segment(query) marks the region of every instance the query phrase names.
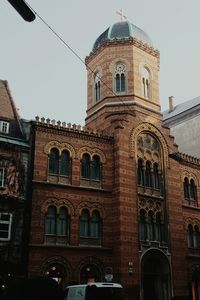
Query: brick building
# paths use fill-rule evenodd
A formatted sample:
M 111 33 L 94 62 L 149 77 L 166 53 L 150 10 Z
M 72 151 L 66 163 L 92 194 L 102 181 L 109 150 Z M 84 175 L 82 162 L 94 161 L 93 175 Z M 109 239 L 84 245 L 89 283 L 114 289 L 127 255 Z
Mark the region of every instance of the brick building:
M 0 296 L 1 294 L 1 287 L 7 284 L 10 279 L 18 277 L 23 277 L 27 275 L 28 236 L 26 231 L 28 224 L 28 212 L 27 191 L 26 187 L 28 182 L 28 168 L 29 146 L 26 139 L 19 116 L 6 81 L 0 80 L 0 285 Z
M 32 124 L 31 144 L 33 169 L 32 177 L 32 213 L 29 261 L 29 276 L 43 275 L 55 278 L 64 285 L 71 283 L 85 282 L 90 278 L 100 281 L 113 278 L 113 282 L 120 282 L 124 287 L 125 299 L 160 300 L 169 300 L 173 296 L 181 296 L 186 299 L 198 300 L 200 295 L 200 160 L 180 153 L 169 130 L 163 123 L 163 118 L 160 107 L 158 74 L 159 70 L 159 51 L 155 49 L 148 35 L 128 21 L 122 21 L 111 26 L 98 37 L 90 54 L 86 57 L 88 96 L 86 122 L 85 127 L 58 122 L 38 117 Z

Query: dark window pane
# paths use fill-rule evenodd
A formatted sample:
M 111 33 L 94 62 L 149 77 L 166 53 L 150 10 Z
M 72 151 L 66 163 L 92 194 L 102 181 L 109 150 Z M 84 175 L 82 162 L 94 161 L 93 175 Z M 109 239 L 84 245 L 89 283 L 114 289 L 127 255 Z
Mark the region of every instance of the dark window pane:
M 139 225 L 140 229 L 139 227 L 140 231 L 140 240 L 145 241 L 147 238 L 147 228 L 146 217 L 145 212 L 146 211 L 142 210 L 140 212 L 140 227 Z
M 10 219 L 10 214 L 3 214 L 5 213 L 1 214 L 0 220 L 5 221 L 9 221 Z
M 189 248 L 193 248 L 194 247 L 193 234 L 193 228 L 191 224 L 189 224 L 188 227 L 188 233 L 187 231 L 188 235 L 188 246 Z
M 116 91 L 119 92 L 120 92 L 120 75 L 118 74 L 116 74 Z
M 190 184 L 190 199 L 195 200 L 196 198 L 196 187 L 193 179 L 191 179 Z
M 189 182 L 187 177 L 185 177 L 184 180 L 184 197 L 187 199 L 189 199 Z
M 138 162 L 138 185 L 144 186 L 144 176 L 143 167 L 143 163 L 141 159 L 139 159 Z
M 60 175 L 69 176 L 70 176 L 71 170 L 70 172 L 71 167 L 71 164 L 70 155 L 68 151 L 64 150 L 61 155 L 60 164 Z
M 49 158 L 49 173 L 52 174 L 58 174 L 59 170 L 59 153 L 57 149 L 55 148 L 51 149 L 51 150 Z
M 151 175 L 150 166 L 150 162 L 147 161 L 146 163 L 145 178 L 145 184 L 147 187 L 151 187 Z
M 45 220 L 45 233 L 48 234 L 54 234 L 52 235 L 56 234 L 56 208 L 52 206 L 51 205 L 48 209 Z
M 6 231 L 0 231 L 0 238 L 4 239 L 8 239 L 8 234 L 9 234 L 8 230 Z
M 82 213 L 80 217 L 80 236 L 83 237 L 88 237 L 89 235 L 89 211 L 86 209 L 85 208 L 82 212 Z
M 8 231 L 9 227 L 9 224 L 0 223 L 0 231 Z
M 81 166 L 81 177 L 83 178 L 90 179 L 90 158 L 89 154 L 84 154 L 82 159 Z
M 96 180 L 100 180 L 100 157 L 96 155 L 95 155 L 92 160 L 91 165 L 91 179 Z
M 98 211 L 94 211 L 92 214 L 92 216 L 90 220 L 90 236 L 92 237 L 99 238 L 100 236 L 100 216 Z
M 160 189 L 160 182 L 158 170 L 158 165 L 155 163 L 153 167 L 153 187 L 156 189 Z
M 125 90 L 125 76 L 122 72 L 121 77 L 121 91 L 124 92 Z
M 61 209 L 60 207 L 60 211 L 57 219 L 57 233 L 58 235 L 62 235 L 66 236 L 67 235 L 68 227 L 68 213 L 66 208 L 62 207 Z
M 148 214 L 148 218 L 147 222 L 148 228 L 147 227 L 148 240 L 153 241 L 155 239 L 154 230 L 153 214 L 154 213 L 150 211 Z

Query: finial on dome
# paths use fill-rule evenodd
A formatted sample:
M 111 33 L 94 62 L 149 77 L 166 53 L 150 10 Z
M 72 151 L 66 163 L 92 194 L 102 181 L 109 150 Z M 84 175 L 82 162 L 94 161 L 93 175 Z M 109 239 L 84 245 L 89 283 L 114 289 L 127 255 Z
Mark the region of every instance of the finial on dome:
M 116 10 L 116 15 L 117 13 L 120 17 L 121 22 L 122 21 L 127 19 L 127 17 L 128 16 L 124 15 L 122 8 L 120 9 L 117 11 Z

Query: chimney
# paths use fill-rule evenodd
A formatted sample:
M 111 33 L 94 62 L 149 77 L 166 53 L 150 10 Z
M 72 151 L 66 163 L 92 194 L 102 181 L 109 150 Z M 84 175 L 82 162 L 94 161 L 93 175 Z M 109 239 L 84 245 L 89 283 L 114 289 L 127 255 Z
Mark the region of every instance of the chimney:
M 174 96 L 170 96 L 169 99 L 169 112 L 172 112 L 174 109 Z

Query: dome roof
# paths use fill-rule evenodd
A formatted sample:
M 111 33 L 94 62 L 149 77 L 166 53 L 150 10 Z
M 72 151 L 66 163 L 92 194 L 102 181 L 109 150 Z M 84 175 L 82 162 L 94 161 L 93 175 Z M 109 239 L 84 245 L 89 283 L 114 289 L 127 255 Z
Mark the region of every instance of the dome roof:
M 152 47 L 153 46 L 151 41 L 147 34 L 141 29 L 134 25 L 128 21 L 122 21 L 116 23 L 112 25 L 103 32 L 96 40 L 93 47 L 93 51 L 97 49 L 104 41 L 108 40 L 112 41 L 113 40 L 125 40 L 131 37 L 135 38 L 147 44 Z

